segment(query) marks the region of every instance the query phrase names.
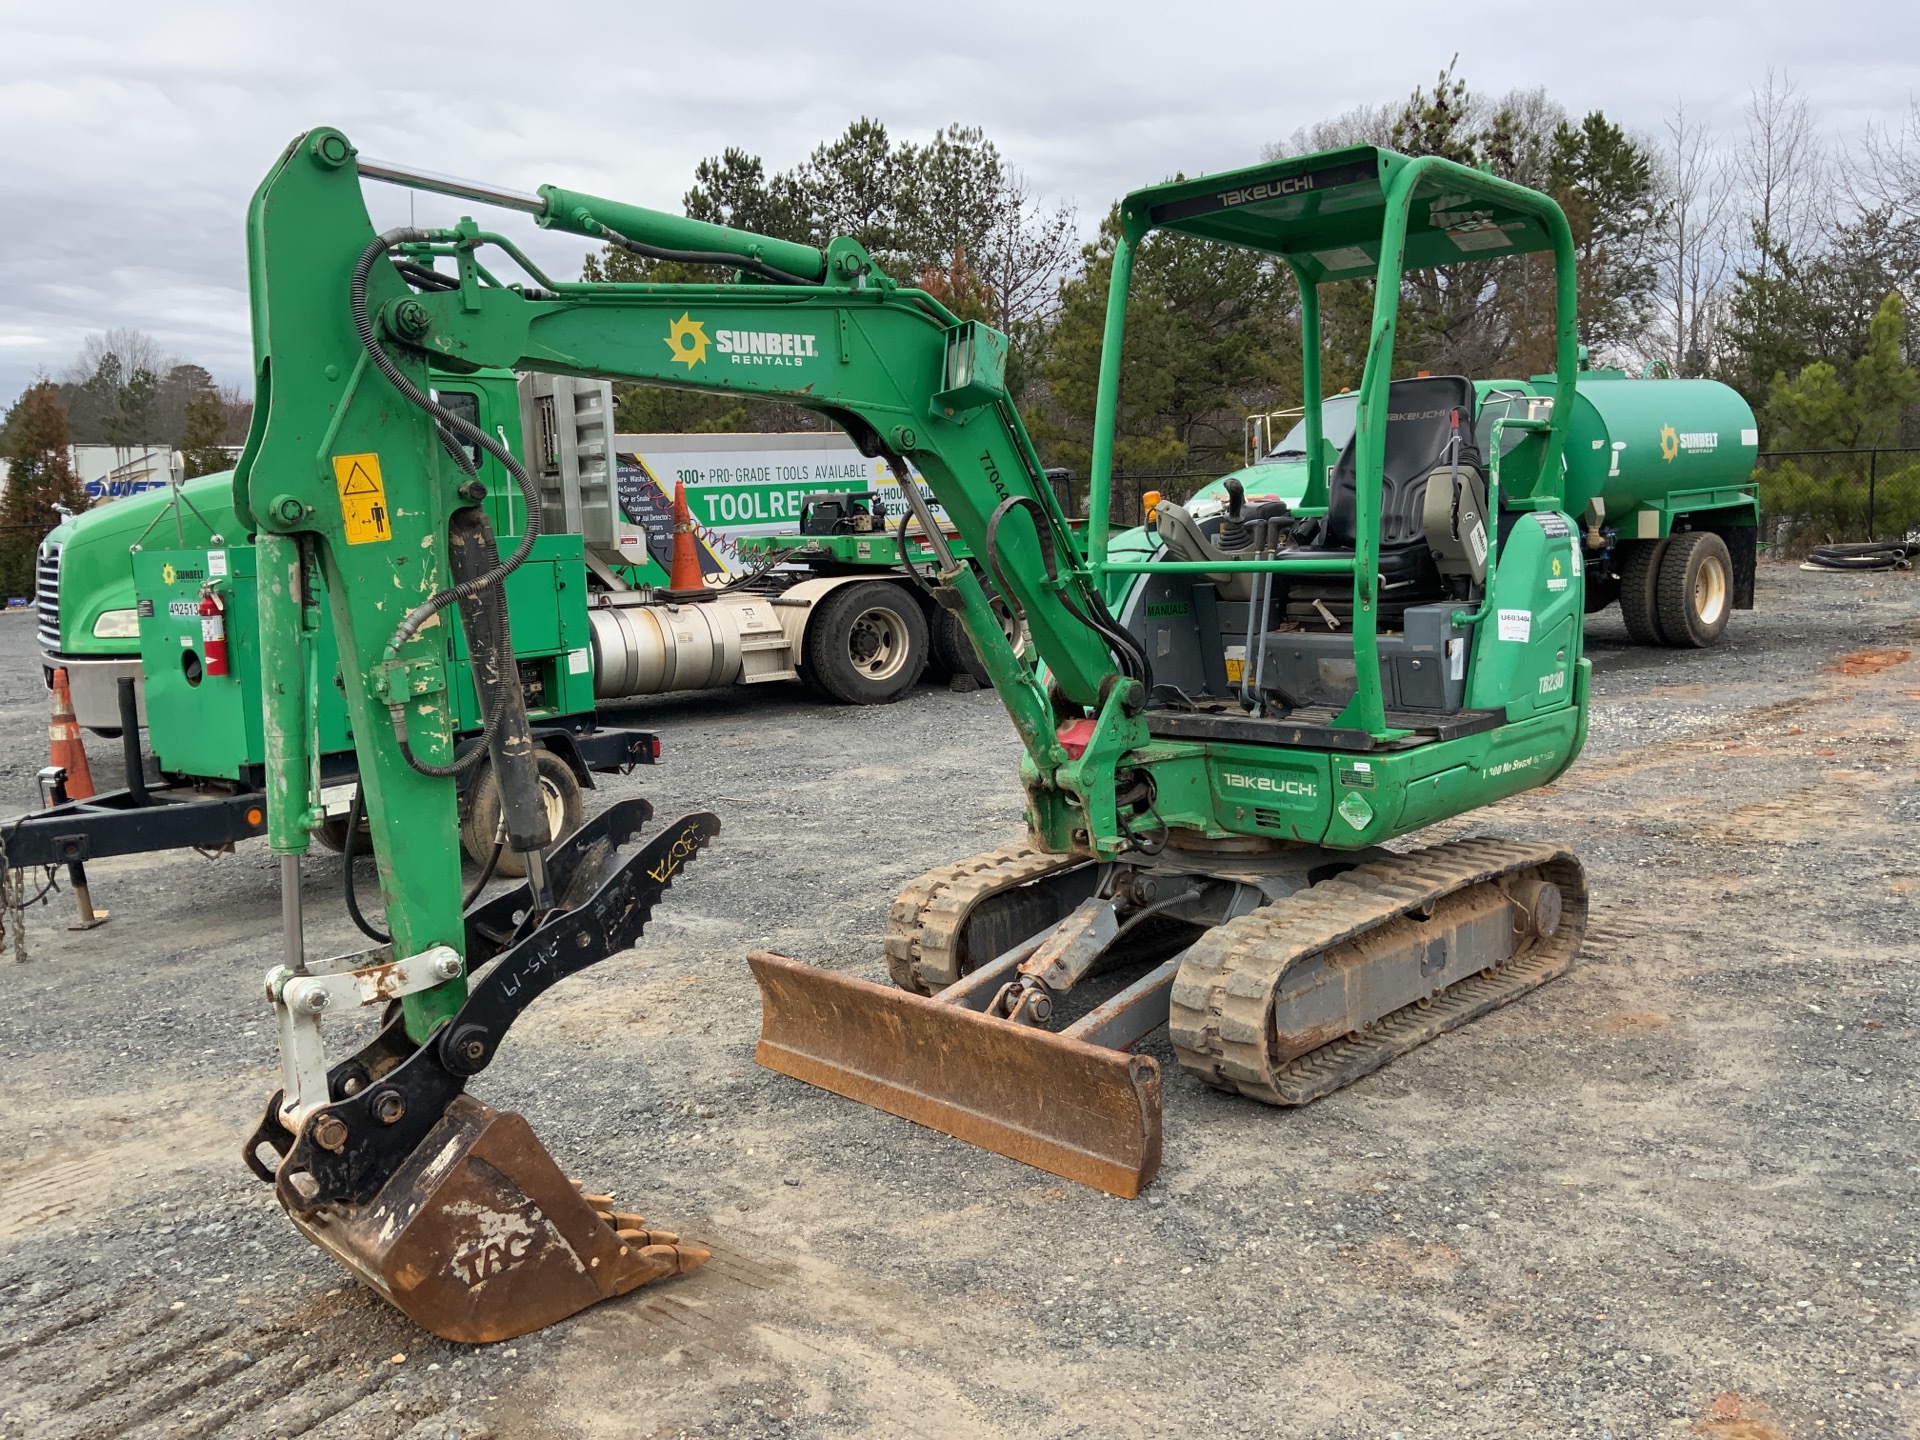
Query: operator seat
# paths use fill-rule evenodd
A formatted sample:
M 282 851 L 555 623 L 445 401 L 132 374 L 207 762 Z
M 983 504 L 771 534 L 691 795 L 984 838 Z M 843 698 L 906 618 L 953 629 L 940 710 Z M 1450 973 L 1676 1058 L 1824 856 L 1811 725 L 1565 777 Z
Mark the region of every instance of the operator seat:
M 1448 589 L 1435 560 L 1436 542 L 1428 536 L 1426 500 L 1429 478 L 1438 473 L 1483 496 L 1482 466 L 1474 428 L 1475 393 L 1471 381 L 1459 375 L 1394 380 L 1389 387 L 1383 452 L 1379 558 L 1382 621 L 1395 625 L 1406 606 L 1445 599 Z M 1341 453 L 1329 479 L 1329 509 L 1322 519 L 1297 528 L 1286 558 L 1320 558 L 1353 556 L 1357 548 L 1357 432 Z M 1289 587 L 1288 618 L 1311 623 L 1331 612 L 1350 620 L 1352 584 L 1342 575 L 1322 584 L 1297 576 Z

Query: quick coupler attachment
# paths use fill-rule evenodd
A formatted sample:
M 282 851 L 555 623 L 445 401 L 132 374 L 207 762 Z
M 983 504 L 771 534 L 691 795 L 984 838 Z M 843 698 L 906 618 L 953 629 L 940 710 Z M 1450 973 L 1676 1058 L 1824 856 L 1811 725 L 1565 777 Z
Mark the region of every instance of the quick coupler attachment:
M 708 1253 L 611 1206 L 611 1197 L 587 1195 L 565 1175 L 519 1115 L 498 1112 L 463 1093 L 469 1079 L 491 1063 L 512 1021 L 552 984 L 634 944 L 671 881 L 720 830 L 715 815 L 692 813 L 634 848 L 651 808 L 637 799 L 617 804 L 553 849 L 547 868 L 560 909 L 537 917 L 526 885 L 471 908 L 466 918 L 469 963 L 481 972 L 461 1010 L 421 1045 L 411 1043 L 398 1016 L 359 1053 L 326 1072 L 326 1103 L 298 1107 L 276 1092 L 245 1151 L 248 1167 L 270 1184 L 297 1227 L 425 1329 L 450 1340 L 481 1343 L 527 1334 L 596 1302 L 705 1263 Z M 302 994 L 297 976 L 281 990 Z

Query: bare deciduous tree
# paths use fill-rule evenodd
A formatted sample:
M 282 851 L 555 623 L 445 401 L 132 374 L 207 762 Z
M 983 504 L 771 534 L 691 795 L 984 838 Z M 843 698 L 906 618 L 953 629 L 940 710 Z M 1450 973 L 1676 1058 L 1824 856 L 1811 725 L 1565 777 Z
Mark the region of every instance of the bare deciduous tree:
M 1777 247 L 1795 261 L 1819 244 L 1824 225 L 1822 198 L 1831 190 L 1825 148 L 1813 123 L 1807 100 L 1787 74 L 1769 69 L 1762 85 L 1750 90 L 1744 146 L 1734 154 L 1734 169 L 1744 191 L 1746 208 L 1754 229 L 1750 267 L 1765 281 L 1774 260 L 1767 247 Z
M 1676 375 L 1706 374 L 1712 361 L 1715 325 L 1731 270 L 1729 223 L 1734 180 L 1718 150 L 1711 125 L 1691 119 L 1681 101 L 1666 121 L 1661 183 L 1666 193 L 1667 224 L 1659 242 L 1659 300 L 1666 335 L 1651 337 Z

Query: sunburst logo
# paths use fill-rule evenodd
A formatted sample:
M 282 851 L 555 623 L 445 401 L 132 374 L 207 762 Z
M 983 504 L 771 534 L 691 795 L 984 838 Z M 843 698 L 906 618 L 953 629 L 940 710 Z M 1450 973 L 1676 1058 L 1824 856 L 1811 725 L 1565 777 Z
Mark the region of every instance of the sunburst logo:
M 176 582 L 177 574 L 174 566 L 170 563 L 163 563 L 161 575 L 164 584 L 170 585 Z
M 1681 448 L 1679 435 L 1673 426 L 1663 426 L 1660 437 L 1660 448 L 1663 460 L 1670 462 L 1677 458 Z
M 673 353 L 673 359 L 691 369 L 705 360 L 709 343 L 703 322 L 692 320 L 689 314 L 684 312 L 680 318 L 672 322 L 665 342 Z

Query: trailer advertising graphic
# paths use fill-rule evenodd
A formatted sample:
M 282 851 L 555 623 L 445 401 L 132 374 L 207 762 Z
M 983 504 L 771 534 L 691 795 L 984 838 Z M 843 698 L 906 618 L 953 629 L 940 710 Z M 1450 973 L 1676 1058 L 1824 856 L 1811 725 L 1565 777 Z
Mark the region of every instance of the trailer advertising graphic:
M 835 433 L 718 435 L 618 435 L 615 440 L 622 551 L 636 555 L 641 543 L 654 563 L 670 568 L 672 541 L 672 499 L 676 482 L 684 483 L 701 547 L 703 567 L 710 576 L 737 573 L 743 562 L 733 542 L 747 536 L 797 532 L 805 500 L 821 493 L 877 490 L 891 527 L 907 505 L 884 461 L 863 457 L 845 436 Z M 920 492 L 937 515 L 941 513 L 923 481 Z

